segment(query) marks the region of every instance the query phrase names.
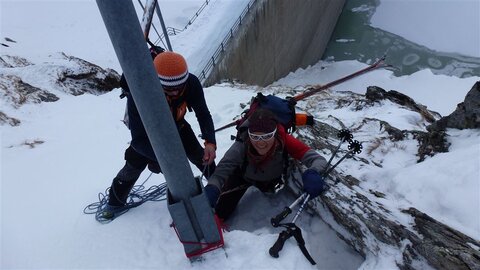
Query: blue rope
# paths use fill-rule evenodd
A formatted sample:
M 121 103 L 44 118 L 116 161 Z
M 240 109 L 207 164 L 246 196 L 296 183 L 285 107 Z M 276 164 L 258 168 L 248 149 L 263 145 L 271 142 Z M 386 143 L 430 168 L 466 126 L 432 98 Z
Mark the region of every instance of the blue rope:
M 166 183 L 162 183 L 159 185 L 154 185 L 146 189 L 144 185 L 149 180 L 152 175 L 152 172 L 142 184 L 134 186 L 128 196 L 126 206 L 115 208 L 113 211 L 114 217 L 110 219 L 106 219 L 103 215 L 102 211 L 108 202 L 109 194 L 111 191 L 110 187 L 107 188 L 104 193 L 98 193 L 98 202 L 91 203 L 85 207 L 83 212 L 86 214 L 94 214 L 97 221 L 101 223 L 109 223 L 115 218 L 123 214 L 132 208 L 134 208 L 148 201 L 162 201 L 166 199 L 166 193 L 167 187 Z

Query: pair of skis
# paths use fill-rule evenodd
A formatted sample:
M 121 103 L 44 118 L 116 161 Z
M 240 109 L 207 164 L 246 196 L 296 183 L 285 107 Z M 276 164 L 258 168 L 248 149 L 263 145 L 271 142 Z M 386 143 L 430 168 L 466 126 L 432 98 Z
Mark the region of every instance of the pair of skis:
M 321 91 L 325 90 L 349 80 L 369 72 L 381 68 L 387 67 L 390 65 L 385 64 L 386 55 L 385 55 L 374 63 L 369 66 L 358 71 L 336 80 L 321 86 L 312 87 L 306 90 L 306 91 L 291 98 L 295 102 L 297 102 L 313 95 Z M 219 128 L 214 131 L 217 132 L 225 129 L 231 127 L 236 126 L 240 120 L 236 120 Z

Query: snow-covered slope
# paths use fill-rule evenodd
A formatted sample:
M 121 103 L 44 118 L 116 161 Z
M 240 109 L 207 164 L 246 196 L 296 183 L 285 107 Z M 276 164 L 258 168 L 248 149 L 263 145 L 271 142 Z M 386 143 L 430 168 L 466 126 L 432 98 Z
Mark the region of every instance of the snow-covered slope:
M 93 217 L 82 212 L 86 205 L 97 200 L 97 193 L 104 191 L 123 164 L 123 153 L 129 142 L 129 132 L 122 123 L 125 101 L 118 98 L 119 89 L 99 96 L 88 94 L 73 96 L 60 90 L 49 75 L 55 73 L 60 66 L 48 64 L 58 56 L 55 52 L 61 51 L 120 71 L 97 10 L 93 2 L 36 2 L 30 5 L 23 2 L 2 0 L 2 38 L 10 37 L 18 43 L 2 41 L 12 47 L 2 47 L 1 55 L 21 55 L 37 67 L 0 68 L 0 75 L 15 74 L 31 85 L 50 92 L 59 98 L 57 102 L 26 103 L 16 109 L 7 99 L 2 98 L 0 111 L 21 121 L 19 126 L 0 125 L 1 185 L 1 251 L 0 264 L 2 269 L 146 269 L 154 268 L 169 269 L 317 269 L 307 262 L 293 241 L 288 241 L 279 259 L 272 259 L 267 252 L 279 233 L 269 225 L 269 218 L 295 199 L 287 195 L 270 198 L 253 189 L 248 193 L 235 217 L 230 222 L 230 231 L 225 233 L 226 248 L 206 254 L 203 261 L 191 264 L 184 255 L 182 246 L 170 226 L 171 219 L 164 202 L 144 204 L 106 225 L 98 224 Z M 449 153 L 440 154 L 416 164 L 414 141 L 408 141 L 403 144 L 381 146 L 373 157 L 365 153 L 366 157 L 382 162 L 383 168 L 363 167 L 348 160 L 338 168 L 363 180 L 361 188 L 377 190 L 387 195 L 385 201 L 391 209 L 414 206 L 479 241 L 480 237 L 479 213 L 480 135 L 476 130 L 448 130 L 452 145 Z M 402 92 L 443 115 L 451 113 L 479 77 L 463 79 L 434 75 L 428 69 L 409 76 L 397 78 L 388 71 L 376 71 L 336 87 L 332 91 L 348 90 L 363 94 L 367 86 L 374 85 Z M 317 261 L 319 269 L 377 269 L 383 265 L 373 259 L 365 261 L 342 241 L 318 218 L 302 215 L 299 225 L 304 231 L 307 247 Z M 319 109 L 305 103 L 305 107 L 320 120 L 329 122 L 329 114 L 354 127 L 362 117 L 374 116 L 383 118 L 400 128 L 424 130 L 416 117 L 402 108 L 382 106 L 357 113 L 332 107 Z M 248 102 L 258 89 L 246 86 L 218 85 L 204 90 L 216 127 L 228 123 L 242 111 L 239 104 Z M 291 91 L 294 87 L 328 82 L 361 68 L 363 64 L 350 62 L 322 63 L 305 70 L 300 70 L 275 83 L 275 87 Z M 185 53 L 190 63 L 200 63 L 200 48 L 206 44 L 184 35 L 173 42 Z M 231 144 L 232 129 L 217 133 L 218 147 L 217 157 L 221 157 Z M 197 20 L 203 23 L 191 30 L 208 36 L 211 28 L 202 33 L 209 21 L 207 16 Z M 215 7 L 238 7 L 237 1 L 218 1 L 212 1 Z M 372 129 L 369 133 L 355 134 L 368 142 L 378 131 Z M 153 175 L 146 185 L 163 183 L 162 175 Z M 199 130 L 193 114 L 186 116 L 195 131 Z M 21 20 L 25 12 L 32 15 L 33 21 Z M 140 178 L 139 184 L 149 176 L 146 171 Z M 207 11 L 210 16 L 223 9 Z M 49 10 L 49 16 L 42 14 L 39 10 Z M 225 15 L 239 10 L 225 10 Z M 378 254 L 389 255 L 389 249 Z M 61 67 L 70 66 L 62 62 Z

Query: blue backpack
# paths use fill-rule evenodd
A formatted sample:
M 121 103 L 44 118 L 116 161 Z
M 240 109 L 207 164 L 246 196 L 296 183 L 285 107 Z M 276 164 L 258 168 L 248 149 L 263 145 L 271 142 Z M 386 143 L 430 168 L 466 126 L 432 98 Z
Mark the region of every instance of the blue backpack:
M 285 99 L 272 95 L 268 95 L 266 96 L 261 93 L 258 93 L 257 96 L 253 97 L 250 103 L 250 107 L 242 113 L 242 118 L 238 121 L 236 126 L 238 130 L 245 120 L 249 118 L 256 110 L 256 109 L 261 108 L 269 110 L 275 114 L 279 123 L 282 124 L 286 131 L 290 133 L 296 130 L 296 119 L 295 106 L 296 102 L 290 98 Z M 313 116 L 311 120 L 313 123 Z

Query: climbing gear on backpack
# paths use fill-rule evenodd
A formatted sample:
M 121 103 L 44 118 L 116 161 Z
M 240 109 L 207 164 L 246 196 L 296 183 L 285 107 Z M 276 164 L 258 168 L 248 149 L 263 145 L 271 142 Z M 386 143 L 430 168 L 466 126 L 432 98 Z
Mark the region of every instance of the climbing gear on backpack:
M 295 116 L 295 125 L 298 126 L 313 126 L 314 124 L 314 119 L 312 115 L 309 115 L 305 113 L 296 113 Z

